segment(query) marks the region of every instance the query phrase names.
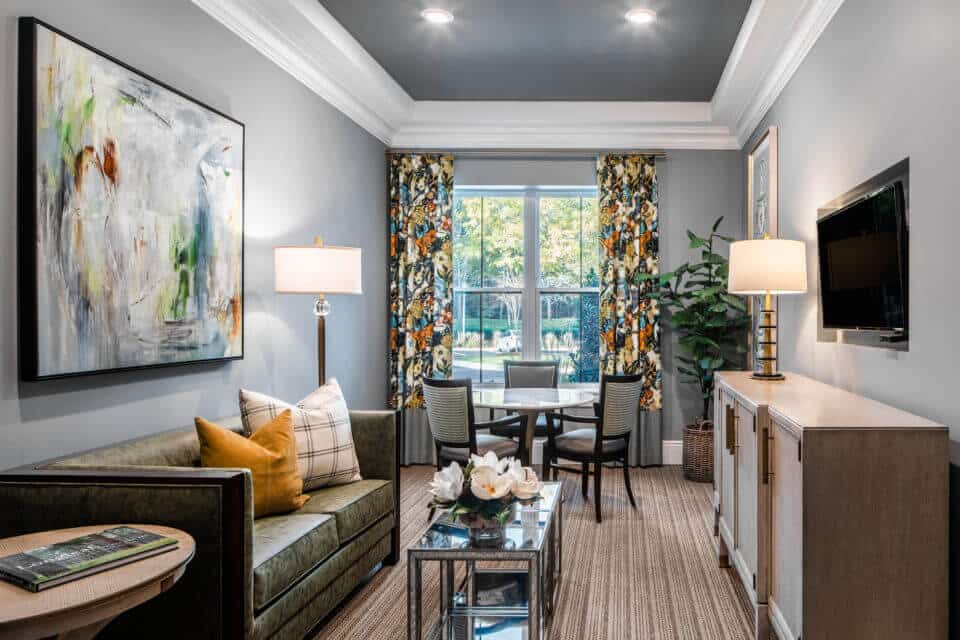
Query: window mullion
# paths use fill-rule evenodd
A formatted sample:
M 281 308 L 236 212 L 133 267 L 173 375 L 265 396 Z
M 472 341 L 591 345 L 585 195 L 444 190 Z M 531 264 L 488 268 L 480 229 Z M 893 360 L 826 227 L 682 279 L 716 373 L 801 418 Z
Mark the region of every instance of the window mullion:
M 523 319 L 523 347 L 522 351 L 524 359 L 537 359 L 539 350 L 539 320 L 537 290 L 539 264 L 538 247 L 539 215 L 537 194 L 533 191 L 526 191 L 524 199 L 524 291 L 522 297 Z

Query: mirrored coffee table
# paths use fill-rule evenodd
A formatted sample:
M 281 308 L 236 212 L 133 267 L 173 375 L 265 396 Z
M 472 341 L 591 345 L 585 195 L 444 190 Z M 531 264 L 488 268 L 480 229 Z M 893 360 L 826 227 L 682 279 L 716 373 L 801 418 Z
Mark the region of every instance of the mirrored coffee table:
M 472 542 L 467 530 L 450 524 L 443 512 L 408 550 L 408 640 L 543 640 L 555 610 L 562 572 L 562 483 L 545 483 L 539 496 L 530 502 L 513 504 L 501 541 L 491 546 Z M 440 566 L 440 605 L 438 619 L 426 626 L 423 620 L 422 583 L 423 563 L 436 560 Z M 478 567 L 477 562 L 488 563 L 516 562 L 520 569 Z M 457 563 L 464 563 L 465 571 L 457 581 Z

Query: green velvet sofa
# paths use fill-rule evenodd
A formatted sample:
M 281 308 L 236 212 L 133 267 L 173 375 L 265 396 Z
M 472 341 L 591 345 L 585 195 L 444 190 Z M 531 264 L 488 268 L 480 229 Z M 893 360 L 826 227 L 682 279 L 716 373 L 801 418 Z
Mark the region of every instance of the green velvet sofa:
M 136 523 L 169 525 L 188 532 L 196 539 L 197 551 L 181 581 L 166 593 L 120 616 L 104 630 L 102 638 L 141 638 L 302 639 L 360 584 L 378 565 L 394 565 L 399 558 L 399 449 L 397 413 L 390 411 L 368 411 L 349 414 L 363 481 L 315 490 L 303 508 L 289 514 L 253 519 L 251 474 L 248 469 L 207 469 L 199 467 L 199 444 L 193 427 L 186 427 L 47 462 L 0 472 L 0 538 L 48 529 L 95 524 Z M 217 422 L 240 431 L 240 418 L 228 418 Z

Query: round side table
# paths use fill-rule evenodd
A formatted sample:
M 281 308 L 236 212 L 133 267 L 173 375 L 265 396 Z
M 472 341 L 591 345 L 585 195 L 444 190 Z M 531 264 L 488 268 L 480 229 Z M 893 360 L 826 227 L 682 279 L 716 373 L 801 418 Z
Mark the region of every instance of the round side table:
M 128 525 L 99 525 L 40 532 L 0 540 L 0 557 L 94 533 L 116 526 L 130 526 L 177 539 L 178 544 L 176 549 L 34 593 L 0 580 L 0 640 L 28 640 L 51 637 L 66 640 L 86 640 L 92 638 L 118 615 L 149 600 L 170 588 L 183 574 L 195 551 L 195 543 L 190 535 L 177 529 L 161 526 L 132 524 Z

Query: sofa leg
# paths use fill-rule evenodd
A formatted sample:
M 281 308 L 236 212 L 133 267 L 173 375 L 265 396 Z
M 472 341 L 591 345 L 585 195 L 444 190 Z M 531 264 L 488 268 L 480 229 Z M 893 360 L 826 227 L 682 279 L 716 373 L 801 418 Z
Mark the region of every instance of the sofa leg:
M 395 526 L 391 531 L 391 549 L 389 555 L 384 559 L 383 564 L 386 566 L 394 566 L 399 562 L 401 549 L 400 548 L 400 530 L 399 526 Z

